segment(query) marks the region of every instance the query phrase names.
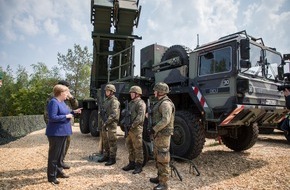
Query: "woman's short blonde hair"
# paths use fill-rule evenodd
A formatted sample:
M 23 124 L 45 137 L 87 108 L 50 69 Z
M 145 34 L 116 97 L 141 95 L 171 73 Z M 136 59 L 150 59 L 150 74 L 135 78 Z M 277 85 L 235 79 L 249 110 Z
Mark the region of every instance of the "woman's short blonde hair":
M 69 88 L 67 86 L 58 84 L 56 85 L 55 85 L 53 89 L 53 93 L 55 97 L 59 96 L 62 92 L 69 91 Z

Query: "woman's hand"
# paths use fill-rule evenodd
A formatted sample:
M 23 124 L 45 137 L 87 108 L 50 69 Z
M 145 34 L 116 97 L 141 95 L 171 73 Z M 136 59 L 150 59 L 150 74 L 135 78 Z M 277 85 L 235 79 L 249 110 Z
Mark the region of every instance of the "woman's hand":
M 81 114 L 81 110 L 84 108 L 79 108 L 75 110 L 72 111 L 77 114 Z
M 68 114 L 67 113 L 66 118 L 70 119 L 73 118 L 73 114 Z

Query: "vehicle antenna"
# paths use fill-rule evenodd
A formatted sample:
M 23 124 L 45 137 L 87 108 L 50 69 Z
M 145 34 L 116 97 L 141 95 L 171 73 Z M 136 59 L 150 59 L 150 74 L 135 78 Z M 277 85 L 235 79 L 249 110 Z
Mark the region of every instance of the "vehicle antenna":
M 197 49 L 199 46 L 199 34 L 197 34 Z

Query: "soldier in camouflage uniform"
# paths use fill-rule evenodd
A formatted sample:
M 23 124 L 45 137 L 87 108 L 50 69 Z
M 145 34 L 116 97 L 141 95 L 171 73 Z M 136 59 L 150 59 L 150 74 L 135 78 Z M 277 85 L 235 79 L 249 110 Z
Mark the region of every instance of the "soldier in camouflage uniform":
M 145 120 L 146 105 L 145 103 L 141 98 L 142 93 L 142 89 L 138 86 L 132 86 L 129 92 L 131 97 L 131 101 L 129 103 L 129 109 L 131 113 L 131 126 L 129 130 L 128 135 L 126 138 L 126 145 L 128 149 L 129 153 L 129 164 L 121 169 L 125 171 L 134 170 L 132 174 L 142 173 L 143 155 L 142 136 L 144 120 Z
M 70 111 L 74 110 L 78 108 L 78 100 L 75 98 L 69 93 L 68 96 L 67 100 L 65 100 L 65 102 L 68 107 Z M 65 149 L 62 153 L 62 154 L 61 158 L 62 162 L 61 164 L 64 169 L 68 169 L 71 167 L 65 163 L 64 164 L 64 159 L 67 153 L 69 146 L 70 146 L 71 138 L 72 137 L 68 136 L 67 137 L 65 144 Z M 48 115 L 47 110 L 46 108 L 50 100 L 54 97 L 53 94 L 50 94 L 46 102 L 46 105 L 44 111 L 44 120 L 47 125 L 48 122 Z M 66 81 L 62 80 L 57 83 L 59 84 L 64 85 L 68 87 L 71 85 Z M 74 118 L 71 118 L 71 124 L 73 127 L 74 123 Z
M 102 158 L 97 161 L 100 162 L 106 162 L 105 165 L 108 166 L 112 165 L 116 163 L 117 141 L 117 125 L 119 120 L 120 114 L 120 104 L 118 100 L 115 96 L 114 94 L 116 90 L 115 86 L 111 84 L 107 84 L 105 88 L 105 92 L 106 98 L 103 104 L 103 107 L 107 116 L 107 121 L 103 122 L 101 131 L 102 141 L 104 149 L 104 154 Z
M 167 84 L 162 82 L 158 82 L 153 88 L 155 97 L 159 100 L 154 106 L 152 110 L 153 114 L 152 118 L 153 122 L 153 128 L 152 133 L 154 137 L 154 149 L 153 151 L 156 162 L 156 166 L 158 170 L 156 178 L 150 178 L 150 182 L 158 184 L 153 190 L 165 190 L 169 188 L 167 183 L 169 176 L 170 168 L 169 164 L 170 160 L 170 143 L 171 135 L 173 135 L 174 125 L 175 107 L 172 101 L 168 98 L 167 94 L 169 93 L 169 88 Z

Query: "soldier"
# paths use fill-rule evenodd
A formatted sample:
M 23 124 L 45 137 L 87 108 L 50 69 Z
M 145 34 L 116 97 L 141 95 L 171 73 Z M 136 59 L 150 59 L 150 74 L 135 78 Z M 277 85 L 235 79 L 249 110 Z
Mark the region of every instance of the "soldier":
M 66 101 L 65 99 L 65 103 L 70 111 L 74 110 L 78 108 L 78 100 L 72 96 L 70 92 L 69 92 Z M 71 137 L 69 136 L 67 136 L 65 144 L 65 149 L 62 153 L 61 166 L 62 167 L 65 169 L 69 169 L 70 167 L 68 164 L 64 163 L 64 160 L 69 148 L 71 140 Z M 46 125 L 48 122 L 48 116 L 47 109 L 46 109 L 49 102 L 53 97 L 53 94 L 50 94 L 47 100 L 44 112 L 44 118 Z M 70 85 L 69 82 L 62 80 L 61 80 L 57 83 L 63 85 L 67 87 L 71 86 Z M 71 126 L 75 125 L 74 124 L 74 118 L 72 118 L 71 121 Z
M 154 187 L 154 190 L 165 190 L 169 188 L 167 183 L 169 176 L 170 168 L 169 164 L 170 160 L 170 143 L 171 135 L 173 135 L 174 125 L 175 107 L 172 101 L 168 98 L 167 94 L 169 93 L 169 88 L 167 84 L 162 82 L 160 82 L 154 85 L 153 91 L 154 89 L 154 94 L 158 101 L 154 106 L 152 110 L 153 114 L 153 125 L 154 123 L 153 129 L 151 132 L 154 137 L 153 145 L 154 143 L 154 149 L 153 151 L 156 162 L 156 166 L 158 171 L 157 173 L 157 177 L 153 178 L 150 178 L 150 182 L 158 184 L 158 185 Z
M 108 166 L 112 165 L 116 163 L 117 141 L 117 124 L 119 120 L 120 114 L 120 104 L 118 100 L 115 96 L 114 94 L 116 90 L 115 86 L 111 84 L 107 84 L 105 88 L 105 94 L 106 98 L 103 104 L 103 107 L 106 114 L 107 118 L 105 122 L 103 122 L 101 132 L 102 141 L 104 149 L 104 154 L 102 158 L 97 161 L 99 162 L 106 162 L 105 165 Z
M 121 169 L 125 171 L 134 170 L 132 174 L 137 174 L 142 172 L 143 156 L 142 136 L 144 120 L 145 120 L 146 105 L 145 103 L 141 98 L 142 93 L 142 89 L 138 86 L 132 86 L 129 91 L 131 99 L 129 103 L 129 109 L 131 113 L 130 122 L 131 120 L 131 125 L 129 129 L 128 135 L 126 138 L 126 145 L 128 149 L 129 153 L 129 164 Z

